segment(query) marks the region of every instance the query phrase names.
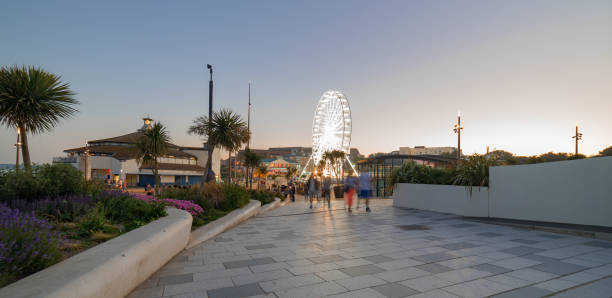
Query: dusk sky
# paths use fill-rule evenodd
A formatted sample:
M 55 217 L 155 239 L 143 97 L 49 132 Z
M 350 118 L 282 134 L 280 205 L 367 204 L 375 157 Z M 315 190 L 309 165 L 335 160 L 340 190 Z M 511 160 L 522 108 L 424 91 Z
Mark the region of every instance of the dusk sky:
M 204 66 L 209 63 L 215 67 L 214 109 L 229 108 L 247 117 L 248 80 L 254 81 L 252 147 L 311 146 L 312 118 L 319 97 L 328 89 L 343 90 L 350 102 L 353 124 L 352 146 L 366 154 L 396 150 L 401 146 L 456 146 L 456 135 L 451 130 L 460 109 L 464 127 L 462 145 L 465 154 L 483 153 L 488 146 L 522 155 L 574 151 L 573 136 L 576 120 L 584 134 L 579 152 L 592 155 L 612 144 L 612 1 L 348 1 L 3 1 L 0 5 L 0 65 L 35 65 L 60 75 L 78 94 L 80 114 L 64 121 L 51 132 L 29 137 L 32 161 L 40 163 L 65 155 L 62 150 L 83 145 L 85 141 L 131 133 L 142 125 L 141 117 L 148 115 L 167 126 L 176 145 L 200 146 L 202 140 L 185 132 L 193 119 L 208 112 L 208 73 Z M 15 130 L 0 127 L 0 163 L 14 163 Z

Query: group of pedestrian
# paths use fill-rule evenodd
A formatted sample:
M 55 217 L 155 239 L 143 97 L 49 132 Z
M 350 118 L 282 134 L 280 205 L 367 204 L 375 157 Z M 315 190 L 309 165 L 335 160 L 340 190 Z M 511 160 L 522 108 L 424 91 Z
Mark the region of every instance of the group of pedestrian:
M 371 212 L 371 209 L 369 205 L 369 200 L 371 196 L 371 178 L 367 172 L 361 173 L 359 177 L 354 177 L 352 171 L 346 179 L 343 190 L 345 195 L 348 208 L 348 212 L 352 212 L 352 207 L 355 195 L 358 195 L 358 199 L 365 199 L 366 208 L 366 212 Z M 306 184 L 306 194 L 309 200 L 311 210 L 313 207 L 313 202 L 316 198 L 318 202 L 321 198 L 328 203 L 328 208 L 331 208 L 331 195 L 332 181 L 330 177 L 325 177 L 321 183 L 313 174 L 311 174 Z

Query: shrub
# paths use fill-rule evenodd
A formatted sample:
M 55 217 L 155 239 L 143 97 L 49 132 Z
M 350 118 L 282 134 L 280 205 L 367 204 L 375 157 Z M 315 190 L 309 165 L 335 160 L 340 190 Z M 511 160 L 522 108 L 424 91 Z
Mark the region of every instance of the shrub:
M 31 201 L 21 200 L 15 200 L 10 202 L 9 206 L 19 209 L 24 212 L 35 212 L 39 217 L 48 218 L 56 221 L 65 222 L 74 221 L 85 214 L 95 206 L 93 199 L 87 196 L 79 195 L 64 195 L 51 198 L 47 197 L 40 200 Z
M 228 211 L 240 208 L 247 204 L 250 200 L 250 196 L 247 190 L 239 186 L 231 184 L 224 184 L 222 187 L 225 196 L 225 200 L 220 204 L 220 209 L 223 210 Z
M 36 218 L 33 213 L 26 213 L 22 212 L 17 209 L 12 209 L 4 204 L 0 204 L 0 287 L 52 265 L 58 262 L 61 258 L 60 244 L 62 240 L 59 233 L 53 230 L 53 226 L 43 219 Z
M 126 193 L 117 191 L 105 192 L 104 194 L 98 202 L 102 204 L 104 212 L 105 218 L 114 223 L 123 223 L 127 230 L 131 230 L 166 215 L 165 208 L 163 203 L 152 200 L 148 202 L 138 198 L 136 198 Z
M 408 161 L 400 167 L 393 170 L 389 176 L 387 185 L 392 187 L 397 183 L 435 184 L 452 184 L 455 173 L 453 168 L 450 167 L 446 168 L 434 168 L 427 166 L 418 164 L 413 161 Z
M 105 217 L 104 205 L 99 201 L 94 208 L 89 210 L 86 215 L 79 219 L 78 224 L 78 232 L 79 236 L 84 237 L 89 237 L 94 233 L 103 230 L 105 225 L 107 221 Z
M 248 190 L 249 193 L 251 197 L 251 199 L 261 201 L 262 205 L 270 203 L 274 201 L 274 199 L 273 194 L 266 191 L 252 190 Z
M 482 155 L 474 154 L 465 161 L 461 161 L 457 167 L 457 173 L 454 180 L 454 185 L 462 185 L 470 187 L 470 193 L 472 186 L 489 186 L 489 167 L 497 165 L 497 160 L 494 158 Z

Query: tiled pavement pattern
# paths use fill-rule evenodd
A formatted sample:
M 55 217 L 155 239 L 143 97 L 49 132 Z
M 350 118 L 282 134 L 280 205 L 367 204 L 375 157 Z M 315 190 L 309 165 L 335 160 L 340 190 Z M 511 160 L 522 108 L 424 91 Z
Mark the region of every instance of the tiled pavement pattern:
M 505 297 L 612 297 L 612 242 L 587 238 L 473 222 L 449 214 L 393 208 L 390 200 L 377 200 L 372 204 L 373 213 L 365 214 L 363 207 L 350 214 L 343 210 L 343 201 L 334 201 L 331 212 L 321 204 L 311 211 L 303 201 L 293 203 L 252 219 L 213 239 L 181 253 L 132 293 L 129 297 L 324 297 L 484 297 L 488 296 Z

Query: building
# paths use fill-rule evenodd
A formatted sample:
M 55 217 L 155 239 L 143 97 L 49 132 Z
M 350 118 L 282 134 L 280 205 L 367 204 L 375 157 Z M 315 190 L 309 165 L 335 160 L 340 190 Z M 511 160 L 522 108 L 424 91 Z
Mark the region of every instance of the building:
M 399 155 L 445 155 L 456 154 L 457 150 L 457 147 L 432 147 L 418 146 L 413 147 L 415 148 L 409 147 L 399 147 Z
M 287 174 L 288 168 L 292 167 L 297 169 L 297 171 L 301 171 L 301 167 L 299 163 L 294 161 L 289 161 L 282 159 L 262 159 L 262 164 L 266 165 L 268 169 L 268 175 L 272 175 L 283 176 Z
M 145 131 L 150 128 L 153 120 L 145 117 L 143 126 L 135 132 L 119 136 L 86 142 L 86 146 L 63 150 L 67 153 L 67 157 L 58 157 L 53 159 L 53 163 L 66 163 L 71 164 L 85 173 L 86 179 L 110 179 L 116 182 L 125 181 L 128 186 L 143 186 L 155 184 L 152 167 L 148 165 L 139 165 L 136 159 L 136 153 L 135 144 Z M 168 153 L 163 157 L 158 159 L 158 166 L 161 184 L 170 184 L 187 185 L 201 183 L 208 152 L 206 144 L 201 147 L 186 147 L 168 143 Z M 214 150 L 212 158 L 212 168 L 219 180 L 220 166 L 220 150 Z

